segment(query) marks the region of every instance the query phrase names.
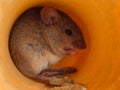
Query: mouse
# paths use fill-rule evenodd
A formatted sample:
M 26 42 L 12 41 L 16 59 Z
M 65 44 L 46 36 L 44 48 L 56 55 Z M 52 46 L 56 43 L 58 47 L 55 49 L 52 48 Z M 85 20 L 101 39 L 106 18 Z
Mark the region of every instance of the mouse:
M 86 44 L 82 33 L 80 29 L 69 16 L 59 10 L 56 9 L 52 7 L 45 7 L 39 8 L 41 7 L 35 7 L 37 8 L 32 8 L 26 11 L 17 19 L 12 28 L 10 33 L 9 40 L 9 47 L 10 55 L 15 65 L 19 70 L 21 72 L 26 76 L 32 79 L 42 83 L 48 84 L 50 80 L 52 80 L 54 76 L 61 75 L 66 75 L 75 73 L 77 70 L 76 68 L 72 67 L 55 68 L 51 68 L 50 66 L 55 64 L 60 61 L 60 60 L 66 56 L 69 56 L 74 55 L 81 50 L 86 48 Z M 68 62 L 70 61 L 65 61 Z

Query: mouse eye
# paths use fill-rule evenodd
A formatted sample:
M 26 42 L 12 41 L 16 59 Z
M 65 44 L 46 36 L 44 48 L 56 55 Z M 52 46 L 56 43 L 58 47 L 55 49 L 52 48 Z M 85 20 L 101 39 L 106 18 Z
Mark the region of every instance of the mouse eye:
M 72 30 L 68 29 L 66 29 L 65 32 L 67 35 L 72 35 Z

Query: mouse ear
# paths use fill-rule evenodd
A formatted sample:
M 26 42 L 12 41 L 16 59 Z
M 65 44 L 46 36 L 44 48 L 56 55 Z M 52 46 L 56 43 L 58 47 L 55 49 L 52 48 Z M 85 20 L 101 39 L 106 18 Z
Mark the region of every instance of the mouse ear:
M 41 17 L 41 19 L 43 22 L 44 23 L 47 25 L 53 25 L 57 23 L 60 18 L 60 16 L 57 10 L 53 8 L 46 7 L 42 8 L 42 9 L 40 13 Z

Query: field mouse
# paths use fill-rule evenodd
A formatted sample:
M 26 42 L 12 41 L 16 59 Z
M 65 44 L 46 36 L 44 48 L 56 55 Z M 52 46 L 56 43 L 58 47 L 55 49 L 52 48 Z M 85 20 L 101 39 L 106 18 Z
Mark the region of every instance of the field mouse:
M 49 66 L 56 63 L 60 60 L 67 55 L 72 55 L 76 54 L 79 50 L 87 48 L 82 34 L 80 30 L 76 24 L 66 15 L 60 11 L 59 11 L 54 8 L 48 7 L 44 7 L 42 8 L 33 8 L 28 10 L 18 18 L 18 19 L 15 23 L 11 31 L 9 39 L 9 49 L 11 57 L 17 68 L 25 75 L 35 80 L 48 84 L 49 80 L 51 80 L 53 76 L 60 75 L 65 75 L 70 74 L 76 72 L 76 70 L 74 67 L 58 68 L 49 68 Z M 68 62 L 70 61 L 65 61 Z

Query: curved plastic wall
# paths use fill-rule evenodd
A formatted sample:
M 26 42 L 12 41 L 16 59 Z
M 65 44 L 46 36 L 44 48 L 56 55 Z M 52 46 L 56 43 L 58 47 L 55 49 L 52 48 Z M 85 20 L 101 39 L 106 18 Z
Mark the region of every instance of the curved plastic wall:
M 49 6 L 54 7 L 66 13 L 67 14 L 78 24 L 82 31 L 86 41 L 87 47 L 87 49 L 80 52 L 76 55 L 71 57 L 67 57 L 63 60 L 56 66 L 60 67 L 67 66 L 72 66 L 76 67 L 79 71 L 75 74 L 70 77 L 76 80 L 76 81 L 81 83 L 85 85 L 88 89 L 89 90 L 119 90 L 120 88 L 120 53 L 120 24 L 119 26 L 120 20 L 120 1 L 116 0 L 68 0 L 15 0 L 0 0 L 0 90 L 24 90 L 28 89 L 31 90 L 43 90 L 45 89 L 44 85 L 27 78 L 18 71 L 12 61 L 10 57 L 8 46 L 9 33 L 13 24 L 17 18 L 19 16 L 26 10 L 32 7 L 37 6 Z

